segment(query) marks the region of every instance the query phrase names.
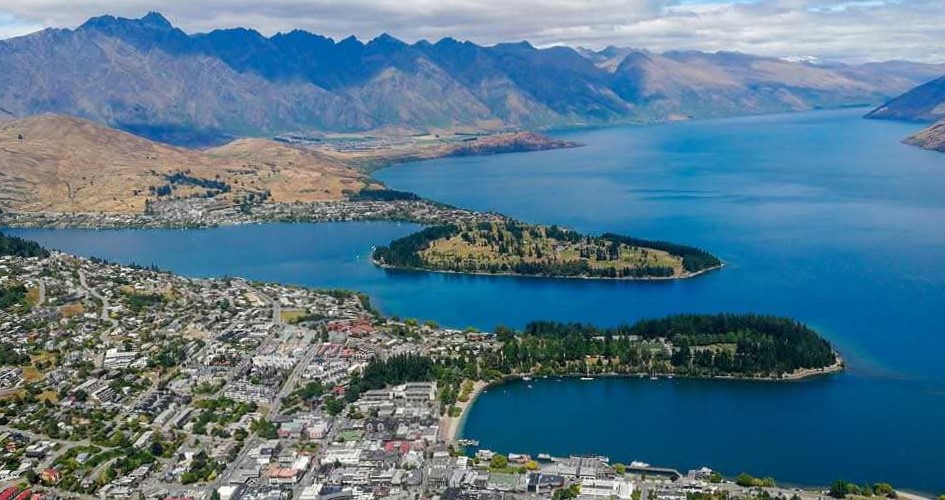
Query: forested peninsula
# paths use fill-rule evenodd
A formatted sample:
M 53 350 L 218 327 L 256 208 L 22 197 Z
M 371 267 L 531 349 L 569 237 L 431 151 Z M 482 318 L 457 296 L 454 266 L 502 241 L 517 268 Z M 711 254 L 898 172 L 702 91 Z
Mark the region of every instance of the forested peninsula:
M 842 361 L 830 343 L 809 327 L 789 318 L 751 314 L 681 314 L 658 319 L 642 320 L 631 325 L 603 328 L 585 324 L 546 322 L 531 322 L 519 333 L 500 328 L 496 333 L 503 343 L 494 360 L 488 360 L 499 373 L 566 374 L 593 373 L 610 374 L 672 374 L 697 377 L 790 378 L 840 369 Z
M 640 321 L 630 325 L 602 328 L 586 324 L 540 321 L 529 323 L 521 331 L 498 326 L 488 348 L 432 355 L 402 355 L 383 360 L 373 360 L 360 375 L 354 377 L 346 395 L 349 401 L 355 401 L 363 391 L 407 382 L 437 381 L 441 389 L 440 402 L 445 410 L 458 401 L 469 402 L 473 382 L 489 383 L 522 376 L 560 376 L 655 375 L 700 378 L 719 378 L 773 380 L 792 380 L 837 372 L 844 368 L 843 362 L 831 344 L 812 329 L 792 319 L 767 315 L 722 313 L 718 314 L 684 314 Z M 416 336 L 408 320 L 402 333 Z M 492 335 L 469 334 L 488 338 Z
M 591 236 L 556 226 L 535 225 L 504 219 L 495 221 L 465 222 L 431 227 L 375 249 L 373 257 L 375 263 L 383 267 L 464 273 L 580 278 L 619 279 L 670 279 L 691 277 L 722 266 L 722 262 L 715 256 L 698 248 L 660 241 L 652 241 L 608 233 L 598 236 Z

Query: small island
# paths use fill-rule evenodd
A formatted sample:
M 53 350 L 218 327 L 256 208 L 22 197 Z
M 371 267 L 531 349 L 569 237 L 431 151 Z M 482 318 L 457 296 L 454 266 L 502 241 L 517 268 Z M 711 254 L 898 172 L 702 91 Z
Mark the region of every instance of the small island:
M 667 242 L 646 240 L 609 233 L 592 237 L 566 228 L 528 224 L 506 219 L 465 222 L 431 227 L 374 250 L 373 261 L 381 267 L 475 274 L 496 274 L 572 278 L 621 279 L 675 279 L 692 277 L 723 266 L 718 258 L 701 249 Z

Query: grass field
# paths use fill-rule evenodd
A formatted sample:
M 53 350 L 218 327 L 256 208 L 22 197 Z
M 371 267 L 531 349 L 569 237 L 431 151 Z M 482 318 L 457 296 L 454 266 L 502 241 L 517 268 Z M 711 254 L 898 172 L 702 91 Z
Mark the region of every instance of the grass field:
M 25 382 L 28 383 L 34 382 L 42 378 L 42 373 L 37 369 L 33 365 L 23 367 L 23 377 Z
M 52 390 L 44 391 L 37 396 L 40 401 L 49 401 L 56 404 L 59 400 L 58 393 Z
M 307 311 L 300 309 L 291 309 L 285 310 L 285 309 L 281 311 L 281 317 L 283 322 L 290 324 L 294 322 L 307 315 Z
M 85 311 L 84 305 L 80 302 L 75 302 L 73 303 L 64 305 L 60 307 L 60 312 L 64 318 L 68 318 L 80 315 L 84 313 Z
M 617 254 L 614 254 L 614 244 L 595 238 L 587 238 L 576 241 L 557 240 L 548 228 L 541 226 L 527 226 L 526 230 L 513 233 L 500 224 L 491 224 L 491 231 L 469 225 L 461 227 L 461 232 L 449 238 L 436 240 L 422 253 L 423 260 L 435 267 L 445 267 L 450 264 L 461 264 L 472 267 L 503 265 L 513 266 L 522 263 L 547 264 L 561 264 L 585 260 L 592 269 L 615 269 L 657 267 L 671 268 L 676 276 L 683 273 L 682 259 L 664 251 L 630 246 L 623 244 L 616 245 Z
M 25 299 L 27 304 L 31 307 L 37 305 L 39 298 L 39 294 L 40 290 L 39 287 L 31 287 L 27 289 L 26 298 Z

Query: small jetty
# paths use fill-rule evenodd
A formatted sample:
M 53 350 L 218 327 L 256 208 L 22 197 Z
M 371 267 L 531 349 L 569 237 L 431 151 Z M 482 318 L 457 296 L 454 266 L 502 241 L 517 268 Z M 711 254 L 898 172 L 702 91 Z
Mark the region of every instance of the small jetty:
M 672 481 L 676 481 L 684 476 L 676 469 L 659 467 L 654 467 L 647 463 L 641 462 L 633 462 L 625 469 L 630 472 L 666 477 Z

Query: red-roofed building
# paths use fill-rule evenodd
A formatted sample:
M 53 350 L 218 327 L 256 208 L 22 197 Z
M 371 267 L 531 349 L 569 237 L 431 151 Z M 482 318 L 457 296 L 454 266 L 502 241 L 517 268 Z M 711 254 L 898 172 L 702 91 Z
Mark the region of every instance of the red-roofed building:
M 411 448 L 411 443 L 405 441 L 395 440 L 384 443 L 384 448 L 386 452 L 396 452 L 402 455 L 406 454 Z
M 353 320 L 349 321 L 334 321 L 329 323 L 328 326 L 329 331 L 344 333 L 352 337 L 358 338 L 373 333 L 375 330 L 374 326 L 369 320 Z
M 10 500 L 14 496 L 18 489 L 15 485 L 14 487 L 9 487 L 0 492 L 0 500 Z
M 299 471 L 292 468 L 287 468 L 272 466 L 266 471 L 266 476 L 270 485 L 293 484 L 297 481 Z
M 48 468 L 43 470 L 40 474 L 40 478 L 44 483 L 54 485 L 59 483 L 62 479 L 62 473 L 56 469 Z

